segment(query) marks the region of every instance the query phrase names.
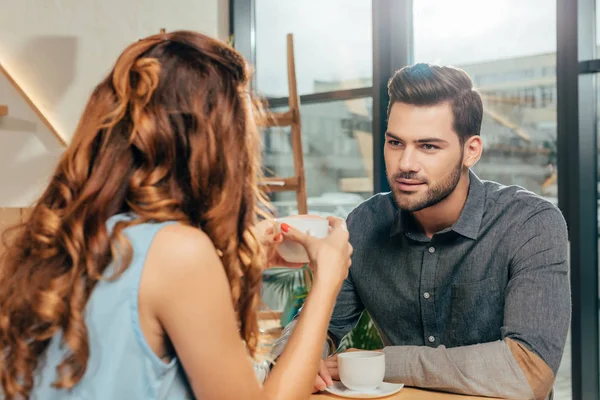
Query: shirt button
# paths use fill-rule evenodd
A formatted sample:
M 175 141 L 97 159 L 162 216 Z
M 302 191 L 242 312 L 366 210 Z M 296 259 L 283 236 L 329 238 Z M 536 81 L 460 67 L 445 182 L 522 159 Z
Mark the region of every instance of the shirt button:
M 429 247 L 428 252 L 429 250 L 429 253 L 433 254 L 435 252 L 435 248 L 433 247 Z
M 433 336 L 429 336 L 429 337 L 428 339 L 430 343 L 436 342 L 435 341 L 435 337 Z
M 430 294 L 427 292 L 426 291 L 423 295 L 423 296 L 425 299 L 429 299 L 430 298 Z

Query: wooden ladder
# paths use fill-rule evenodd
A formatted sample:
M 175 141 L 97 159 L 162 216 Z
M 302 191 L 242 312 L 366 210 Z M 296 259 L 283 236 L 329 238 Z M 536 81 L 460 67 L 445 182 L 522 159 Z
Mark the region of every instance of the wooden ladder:
M 272 192 L 295 191 L 298 207 L 298 214 L 305 214 L 308 212 L 305 176 L 302 145 L 301 130 L 300 108 L 296 76 L 293 38 L 293 34 L 287 34 L 287 61 L 288 83 L 289 93 L 288 102 L 289 110 L 279 113 L 271 113 L 263 125 L 269 127 L 280 127 L 291 126 L 291 138 L 294 167 L 294 175 L 290 177 L 270 177 L 262 179 L 260 184 L 265 186 L 265 192 Z

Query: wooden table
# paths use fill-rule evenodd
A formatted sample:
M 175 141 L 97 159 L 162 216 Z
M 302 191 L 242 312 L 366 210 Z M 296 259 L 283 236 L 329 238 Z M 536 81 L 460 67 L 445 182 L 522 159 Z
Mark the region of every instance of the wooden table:
M 404 387 L 400 392 L 390 396 L 378 398 L 382 400 L 446 400 L 444 399 L 452 400 L 457 399 L 472 400 L 481 399 L 490 400 L 490 398 L 472 396 L 468 396 L 446 393 L 425 390 L 407 387 Z M 325 400 L 330 399 L 341 400 L 345 398 L 327 393 L 323 394 L 318 394 L 310 396 L 310 400 Z

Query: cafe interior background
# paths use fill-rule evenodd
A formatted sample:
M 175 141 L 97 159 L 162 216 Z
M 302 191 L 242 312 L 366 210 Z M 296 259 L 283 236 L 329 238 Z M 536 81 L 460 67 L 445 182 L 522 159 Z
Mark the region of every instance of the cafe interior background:
M 461 67 L 471 76 L 484 101 L 483 138 L 486 150 L 474 170 L 483 179 L 520 185 L 558 204 L 569 224 L 573 320 L 566 349 L 555 386 L 557 399 L 599 399 L 598 204 L 598 85 L 600 32 L 595 0 L 172 0 L 102 0 L 0 0 L 0 229 L 21 220 L 44 187 L 70 137 L 94 85 L 104 77 L 122 49 L 132 41 L 165 30 L 191 29 L 231 42 L 256 69 L 252 88 L 264 98 L 273 118 L 263 126 L 263 163 L 269 180 L 264 183 L 279 214 L 309 213 L 344 217 L 366 197 L 387 190 L 382 149 L 387 102 L 386 83 L 396 69 L 419 61 Z M 265 272 L 263 295 L 265 336 L 274 335 L 296 314 L 310 286 L 310 272 L 275 269 Z M 350 347 L 376 348 L 381 342 L 367 314 L 343 344 Z

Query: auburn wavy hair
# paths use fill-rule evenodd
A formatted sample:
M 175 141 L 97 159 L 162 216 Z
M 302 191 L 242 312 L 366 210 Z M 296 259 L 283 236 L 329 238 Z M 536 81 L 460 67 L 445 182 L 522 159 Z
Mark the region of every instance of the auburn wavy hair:
M 83 377 L 89 355 L 88 335 L 83 311 L 97 282 L 103 279 L 116 279 L 131 261 L 131 247 L 122 231 L 132 224 L 173 220 L 199 228 L 209 236 L 218 250 L 228 277 L 242 337 L 253 355 L 258 333 L 256 313 L 265 254 L 252 228 L 266 198 L 256 184 L 260 173 L 260 141 L 255 118 L 262 116 L 259 102 L 253 100 L 249 91 L 250 71 L 243 57 L 228 45 L 198 33 L 179 31 L 147 37 L 129 46 L 119 57 L 113 70 L 94 90 L 70 144 L 62 156 L 47 188 L 24 223 L 7 232 L 0 273 L 0 378 L 6 400 L 30 396 L 38 361 L 54 335 L 60 331 L 69 352 L 58 367 L 57 388 L 71 388 Z M 136 213 L 137 218 L 129 222 L 119 222 L 113 232 L 107 232 L 106 221 L 110 216 L 124 212 Z M 115 276 L 105 277 L 105 269 L 116 258 L 117 250 L 123 257 Z

